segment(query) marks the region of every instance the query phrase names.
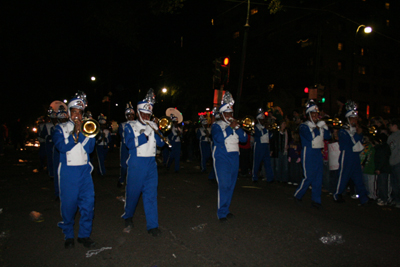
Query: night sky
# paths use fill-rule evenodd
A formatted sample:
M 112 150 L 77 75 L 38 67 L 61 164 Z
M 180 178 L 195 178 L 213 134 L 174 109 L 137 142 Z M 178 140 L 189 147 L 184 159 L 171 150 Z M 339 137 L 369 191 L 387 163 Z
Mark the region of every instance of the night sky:
M 210 6 L 214 1 L 185 1 L 183 8 L 177 8 L 172 12 L 164 5 L 166 1 L 99 1 L 9 1 L 1 7 L 1 56 L 3 64 L 2 79 L 2 90 L 5 94 L 1 100 L 2 120 L 7 122 L 20 118 L 27 124 L 44 114 L 53 100 L 70 99 L 78 89 L 85 91 L 88 97 L 89 105 L 88 109 L 102 112 L 103 105 L 100 100 L 111 91 L 113 102 L 119 102 L 119 110 L 122 114 L 127 100 L 135 103 L 143 98 L 147 89 L 153 88 L 157 91 L 161 85 L 173 80 L 181 86 L 192 87 L 188 83 L 191 79 L 196 86 L 210 86 L 211 80 L 200 85 L 196 77 L 188 78 L 185 72 L 194 60 L 197 68 L 207 69 L 203 72 L 211 77 L 211 60 L 213 52 L 209 45 L 212 32 L 210 32 L 212 12 Z M 96 82 L 91 82 L 90 76 L 96 76 Z M 164 108 L 169 106 L 164 103 L 159 106 Z M 198 73 L 195 67 L 192 72 Z

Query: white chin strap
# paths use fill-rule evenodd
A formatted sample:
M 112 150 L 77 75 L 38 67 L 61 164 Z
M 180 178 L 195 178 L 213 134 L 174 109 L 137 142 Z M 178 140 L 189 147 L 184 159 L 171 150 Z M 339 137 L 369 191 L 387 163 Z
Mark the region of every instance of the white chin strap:
M 310 121 L 312 124 L 312 125 L 316 127 L 316 125 L 314 121 L 313 121 L 311 116 L 311 112 L 309 112 L 309 117 Z
M 225 117 L 223 112 L 222 111 L 223 120 L 228 124 L 230 124 L 230 120 L 229 122 Z
M 146 124 L 150 122 L 149 120 L 143 120 L 141 116 L 141 112 L 138 111 L 139 120 L 142 124 Z

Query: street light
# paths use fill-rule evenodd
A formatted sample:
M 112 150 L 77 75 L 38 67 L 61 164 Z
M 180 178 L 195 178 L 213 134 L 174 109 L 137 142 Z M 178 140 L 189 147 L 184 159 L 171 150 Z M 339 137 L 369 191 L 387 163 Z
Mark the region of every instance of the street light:
M 364 28 L 364 33 L 368 34 L 372 32 L 372 28 L 363 24 L 358 26 L 354 36 L 354 39 L 353 48 L 351 62 L 351 77 L 350 92 L 350 96 L 352 99 L 353 95 L 352 96 L 353 92 L 354 88 L 353 89 L 354 83 L 354 72 L 355 72 L 354 68 L 356 49 L 356 38 L 358 33 L 361 28 Z
M 91 78 L 91 81 L 95 81 L 96 79 L 95 75 L 94 77 L 93 75 Z
M 167 93 L 167 89 L 165 87 L 162 89 L 162 93 L 165 93 L 163 94 Z

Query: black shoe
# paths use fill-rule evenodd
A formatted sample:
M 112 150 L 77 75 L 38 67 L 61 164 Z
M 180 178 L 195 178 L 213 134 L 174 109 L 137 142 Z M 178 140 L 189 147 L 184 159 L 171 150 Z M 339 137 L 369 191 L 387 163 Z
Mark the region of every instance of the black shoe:
M 251 182 L 255 183 L 258 183 L 258 180 L 254 180 Z
M 271 184 L 275 182 L 273 181 L 267 181 L 267 183 Z
M 132 218 L 128 218 L 126 219 L 125 220 L 125 227 L 131 226 L 133 229 L 133 223 Z
M 66 249 L 74 248 L 74 239 L 72 238 L 68 238 L 70 239 L 66 239 L 64 245 Z
M 319 203 L 312 201 L 311 203 L 311 207 L 314 208 L 318 209 L 322 208 L 322 207 L 321 203 Z
M 228 219 L 235 219 L 235 215 L 231 213 L 228 213 L 226 217 Z
M 130 233 L 130 232 L 133 228 L 134 226 L 132 220 L 132 218 L 127 218 L 129 219 L 125 219 L 125 228 L 123 230 L 124 233 Z
M 294 197 L 294 200 L 297 205 L 302 205 L 302 199 L 297 199 L 299 198 Z
M 338 195 L 336 200 L 335 198 L 334 201 L 334 202 L 339 203 L 344 203 L 345 201 L 342 196 L 343 195 Z
M 227 222 L 227 218 L 225 216 L 224 218 L 220 218 L 219 221 L 222 223 Z
M 366 202 L 358 204 L 359 207 L 366 207 L 371 206 L 371 202 L 367 201 Z
M 90 237 L 85 237 L 87 238 L 79 238 L 77 239 L 78 243 L 80 243 L 84 245 L 84 247 L 91 248 L 91 247 L 95 247 L 95 242 L 93 240 L 92 241 Z
M 148 230 L 148 233 L 153 235 L 152 236 L 156 237 L 160 235 L 161 235 L 161 231 L 157 228 L 155 228 Z

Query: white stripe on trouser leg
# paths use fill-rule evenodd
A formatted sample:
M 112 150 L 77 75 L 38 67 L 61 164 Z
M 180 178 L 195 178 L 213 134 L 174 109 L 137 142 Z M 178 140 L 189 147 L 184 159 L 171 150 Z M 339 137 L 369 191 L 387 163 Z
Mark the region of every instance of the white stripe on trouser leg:
M 307 174 L 305 165 L 306 159 L 306 148 L 308 147 L 304 147 L 303 152 L 303 168 L 304 178 L 303 178 L 298 190 L 296 191 L 294 195 L 296 196 L 301 189 L 303 188 L 305 180 L 307 179 Z
M 253 177 L 256 177 L 254 176 L 258 177 L 258 169 L 256 172 L 255 168 L 256 152 L 256 143 L 257 145 L 256 141 L 254 144 L 253 153 L 253 169 L 252 167 L 253 173 Z
M 345 151 L 340 152 L 343 153 L 342 159 L 341 162 L 341 170 L 339 176 L 337 187 L 336 191 L 334 195 L 335 200 L 337 200 L 335 196 L 338 194 L 339 194 L 339 190 L 343 174 L 343 168 L 344 170 L 343 166 L 345 155 Z
M 214 163 L 213 166 L 215 174 L 216 179 L 218 186 L 218 201 L 217 199 L 218 206 L 218 210 L 220 207 L 220 195 L 219 182 L 218 175 L 215 162 L 215 155 L 216 147 L 214 147 L 213 150 L 212 154 L 213 162 Z M 218 218 L 218 215 L 217 216 Z

